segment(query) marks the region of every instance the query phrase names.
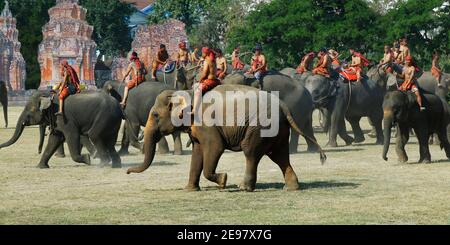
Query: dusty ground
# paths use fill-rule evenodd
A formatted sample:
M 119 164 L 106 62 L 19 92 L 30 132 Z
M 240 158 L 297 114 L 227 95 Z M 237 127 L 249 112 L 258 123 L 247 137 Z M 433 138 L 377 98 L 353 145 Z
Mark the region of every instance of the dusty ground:
M 69 159 L 52 158 L 50 170 L 35 169 L 40 157 L 37 153 L 38 128 L 28 128 L 15 146 L 0 151 L 0 224 L 450 224 L 450 164 L 437 146 L 431 147 L 434 164 L 414 164 L 418 159 L 418 146 L 414 137 L 407 147 L 410 159 L 410 164 L 398 164 L 396 154 L 391 147 L 389 163 L 381 160 L 381 146 L 373 145 L 374 139 L 367 138 L 367 143 L 327 150 L 328 160 L 327 165 L 321 166 L 318 154 L 301 153 L 290 156 L 301 183 L 301 191 L 287 192 L 282 190 L 283 181 L 280 169 L 265 157 L 259 167 L 257 191 L 253 193 L 239 192 L 237 186 L 243 177 L 244 159 L 242 153 L 224 153 L 218 170 L 229 174 L 228 188 L 221 191 L 212 183 L 203 178 L 201 182 L 202 192 L 186 193 L 183 188 L 187 182 L 190 158 L 188 150 L 185 156 L 158 155 L 150 169 L 141 175 L 125 175 L 126 168 L 141 162 L 144 157 L 134 150 L 132 156 L 122 158 L 124 169 L 98 168 L 96 159 L 93 166 L 76 165 Z M 0 141 L 5 141 L 14 133 L 11 129 L 0 129 Z M 15 107 L 11 110 L 10 123 L 15 123 L 22 108 Z M 326 134 L 316 133 L 321 144 L 326 144 Z M 368 123 L 364 120 L 364 128 L 368 130 Z M 299 149 L 305 150 L 303 141 Z

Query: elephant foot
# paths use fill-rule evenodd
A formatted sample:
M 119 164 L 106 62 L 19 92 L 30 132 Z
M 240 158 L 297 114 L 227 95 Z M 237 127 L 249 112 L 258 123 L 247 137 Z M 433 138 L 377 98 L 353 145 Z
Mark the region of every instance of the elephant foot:
M 218 174 L 219 176 L 218 175 L 218 180 L 217 184 L 218 184 L 220 189 L 224 189 L 226 188 L 227 178 L 227 174 L 225 173 L 221 173 L 223 174 Z
M 91 159 L 89 154 L 85 154 L 83 155 L 82 155 L 84 162 L 86 165 L 91 165 Z
M 112 168 L 121 169 L 122 168 L 122 164 L 120 162 L 118 163 L 116 162 L 115 164 L 113 161 L 112 166 Z
M 55 153 L 55 157 L 60 158 L 64 158 L 67 156 L 65 154 L 61 153 Z
M 418 161 L 420 162 L 417 163 L 421 163 L 430 164 L 431 163 L 431 159 L 425 158 Z
M 125 156 L 129 155 L 129 153 L 128 149 L 121 148 L 118 152 L 119 156 Z
M 39 163 L 37 166 L 37 168 L 42 169 L 49 169 L 50 168 L 48 164 L 43 163 Z
M 352 145 L 355 141 L 356 140 L 350 137 L 349 138 L 344 140 L 346 145 L 347 146 Z
M 376 138 L 377 136 L 377 135 L 375 130 L 372 130 L 372 131 L 368 133 L 368 137 L 372 138 Z
M 179 155 L 179 156 L 183 155 L 183 151 L 181 150 L 175 150 L 173 154 L 175 155 Z
M 307 152 L 311 153 L 315 153 L 319 151 L 319 147 L 315 145 L 308 145 L 307 150 Z
M 250 192 L 254 192 L 255 188 L 254 186 L 249 185 L 245 183 L 242 183 L 239 187 L 239 188 L 241 191 Z
M 361 143 L 365 141 L 365 138 L 363 137 L 357 137 L 354 139 L 354 143 Z
M 186 191 L 191 192 L 200 191 L 200 187 L 198 186 L 191 185 L 187 185 L 184 189 Z
M 298 183 L 294 184 L 286 184 L 283 189 L 286 191 L 296 191 L 300 189 L 300 187 Z
M 384 144 L 383 139 L 378 139 L 375 144 L 378 145 L 383 145 Z
M 326 145 L 326 147 L 330 147 L 334 148 L 338 146 L 337 142 L 335 141 L 329 141 Z
M 406 156 L 399 156 L 398 162 L 400 163 L 404 163 L 408 162 L 408 157 Z

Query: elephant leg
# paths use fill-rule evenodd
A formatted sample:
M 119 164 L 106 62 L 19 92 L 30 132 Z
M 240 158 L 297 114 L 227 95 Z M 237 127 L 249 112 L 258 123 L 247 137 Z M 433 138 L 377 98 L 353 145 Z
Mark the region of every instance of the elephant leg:
M 437 135 L 438 139 L 440 142 L 440 147 L 444 149 L 445 152 L 448 159 L 450 159 L 450 144 L 447 138 L 447 131 L 446 127 L 445 127 L 440 130 L 440 131 Z
M 47 145 L 42 155 L 39 163 L 37 167 L 42 169 L 47 168 L 49 168 L 48 162 L 53 155 L 60 146 L 63 145 L 64 141 L 64 137 L 61 133 L 57 132 L 58 133 L 50 133 Z
M 296 131 L 292 130 L 291 131 L 291 137 L 289 147 L 289 151 L 292 155 L 293 154 L 298 152 L 299 137 L 299 135 Z
M 246 156 L 246 168 L 245 172 L 244 179 L 239 187 L 242 191 L 252 192 L 255 189 L 257 180 L 257 170 L 259 162 L 262 156 Z M 288 145 L 283 146 L 288 148 Z
M 326 145 L 330 147 L 336 147 L 338 146 L 337 142 L 338 126 L 339 119 L 337 117 L 336 112 L 335 112 L 331 113 L 329 128 L 329 140 L 327 144 Z M 334 110 L 329 110 L 332 111 Z
M 343 118 L 339 123 L 338 129 L 338 133 L 340 137 L 344 140 L 346 145 L 351 145 L 354 141 L 354 139 L 350 136 L 349 136 L 347 132 L 345 120 Z
M 127 122 L 124 123 L 122 138 L 121 143 L 121 147 L 119 151 L 119 155 L 122 156 L 129 155 L 129 148 L 130 142 L 127 127 L 129 127 Z
M 428 128 L 426 125 L 420 124 L 414 129 L 414 130 L 419 142 L 420 156 L 419 163 L 430 163 L 431 161 L 431 156 L 429 150 L 429 144 L 428 146 L 429 140 Z
M 283 174 L 285 181 L 285 185 L 284 189 L 290 191 L 297 190 L 301 189 L 298 182 L 298 178 L 290 163 L 290 158 L 289 154 L 286 150 L 286 147 L 280 146 L 282 147 L 276 147 L 274 151 L 270 154 L 268 155 L 271 159 L 273 161 L 279 166 Z
M 81 145 L 87 149 L 91 156 L 92 155 L 93 155 L 95 159 L 96 150 L 94 146 L 89 138 L 90 137 L 84 136 L 86 135 L 81 135 L 80 138 Z
M 62 144 L 57 148 L 55 156 L 59 158 L 64 158 L 66 157 L 64 148 L 64 144 Z
M 6 101 L 4 104 L 3 102 L 3 111 L 5 124 L 5 128 L 8 128 L 8 105 Z
M 100 159 L 100 166 L 106 166 L 110 161 L 111 160 L 109 156 L 108 150 L 105 143 L 106 143 L 102 136 L 97 134 L 90 134 L 89 137 L 94 145 L 96 150 L 96 154 Z M 96 130 L 91 130 L 94 131 Z
M 347 119 L 350 122 L 354 136 L 355 139 L 354 140 L 355 143 L 361 143 L 365 141 L 364 133 L 363 132 L 360 126 L 360 121 L 361 117 L 352 117 Z
M 178 131 L 172 134 L 172 135 L 174 142 L 174 155 L 183 155 L 182 143 L 181 138 L 181 132 Z
M 158 153 L 161 154 L 168 154 L 170 152 L 169 148 L 168 143 L 165 137 L 162 137 L 160 141 L 158 143 Z
M 129 136 L 128 138 L 130 141 L 131 146 L 135 147 L 135 148 L 140 150 L 143 154 L 143 144 L 141 144 L 138 140 L 139 133 L 140 129 L 140 125 L 136 123 L 131 123 L 127 125 L 126 130 L 127 128 L 127 133 Z
M 203 173 L 204 177 L 210 181 L 218 184 L 221 189 L 226 188 L 227 177 L 227 173 L 216 173 L 216 170 L 219 160 L 225 149 L 220 140 L 220 135 L 208 135 L 209 139 L 206 139 L 204 143 L 202 141 L 203 155 Z
M 306 124 L 306 125 L 303 129 L 303 133 L 306 135 L 305 139 L 308 146 L 307 149 L 308 152 L 318 152 L 318 147 L 315 143 L 311 141 L 311 139 L 317 142 L 316 137 L 315 139 L 314 131 L 312 125 L 312 121 L 310 118 Z
M 398 157 L 398 161 L 401 163 L 405 163 L 408 161 L 408 157 L 405 149 L 405 145 L 406 145 L 409 139 L 409 128 L 405 127 L 400 127 L 399 125 L 398 129 L 399 135 L 396 139 L 396 152 Z
M 197 143 L 193 143 L 193 149 L 191 159 L 190 171 L 189 176 L 189 181 L 186 187 L 185 186 L 185 190 L 190 191 L 196 191 L 200 190 L 199 183 L 201 174 L 203 169 L 203 156 L 202 147 L 201 145 Z
M 375 129 L 376 139 L 377 137 L 376 144 L 381 145 L 383 145 L 384 139 L 383 131 L 382 128 L 383 114 L 382 112 L 378 115 L 373 117 L 369 117 L 369 121 L 371 121 L 374 129 Z
M 90 156 L 89 154 L 85 154 L 81 155 L 81 148 L 80 137 L 79 133 L 74 131 L 75 132 L 67 132 L 65 133 L 67 145 L 68 145 L 72 160 L 78 163 L 83 163 L 87 165 L 91 164 Z
M 112 168 L 120 168 L 122 167 L 121 163 L 121 159 L 120 156 L 116 150 L 115 146 L 116 144 L 117 138 L 117 134 L 111 134 L 106 137 L 105 136 L 105 141 L 104 141 L 108 152 L 112 162 Z

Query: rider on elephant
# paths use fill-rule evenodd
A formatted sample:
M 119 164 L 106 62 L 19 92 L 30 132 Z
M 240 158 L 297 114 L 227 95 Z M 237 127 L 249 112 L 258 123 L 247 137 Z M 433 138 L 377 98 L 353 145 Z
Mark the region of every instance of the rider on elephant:
M 431 71 L 432 75 L 436 78 L 438 82 L 438 86 L 441 87 L 443 86 L 441 82 L 442 71 L 439 65 L 439 61 L 440 57 L 439 53 L 436 50 L 433 54 L 432 64 Z
M 240 59 L 240 46 L 236 46 L 232 54 L 232 66 L 233 70 L 243 70 L 245 65 Z
M 157 80 L 156 76 L 157 70 L 162 68 L 166 65 L 169 58 L 169 55 L 164 44 L 161 44 L 156 56 L 152 64 L 152 77 L 150 77 L 154 80 Z
M 296 69 L 296 73 L 299 74 L 301 74 L 307 71 L 312 71 L 315 54 L 314 52 L 308 52 L 302 59 L 300 64 L 299 65 Z
M 186 42 L 184 41 L 183 41 L 179 43 L 179 50 L 177 54 L 177 67 L 186 66 L 187 66 L 190 60 L 189 59 L 189 52 L 187 48 Z
M 384 48 L 384 54 L 383 58 L 378 66 L 380 68 L 382 67 L 385 72 L 388 73 L 393 73 L 392 67 L 389 65 L 394 61 L 395 57 L 393 51 L 389 45 L 385 45 Z
M 322 48 L 319 52 L 318 55 L 319 61 L 316 65 L 316 67 L 312 70 L 313 74 L 316 74 L 324 76 L 328 78 L 330 78 L 332 70 L 331 64 L 332 66 L 332 60 L 328 53 L 326 48 Z
M 335 50 L 331 49 L 327 51 L 332 60 L 332 69 L 335 70 L 340 70 L 341 66 L 341 63 L 339 59 L 340 54 Z
M 404 91 L 409 91 L 409 90 L 414 93 L 415 93 L 417 102 L 419 106 L 421 111 L 425 110 L 425 108 L 422 103 L 422 98 L 419 91 L 417 83 L 417 69 L 418 69 L 412 57 L 411 56 L 407 56 L 406 58 L 405 56 L 405 65 L 403 69 L 403 73 L 400 76 L 405 79 L 404 81 L 399 88 L 399 90 Z
M 200 79 L 200 82 L 195 85 L 194 91 L 194 95 L 193 112 L 195 116 L 199 110 L 201 97 L 206 93 L 222 83 L 217 79 L 216 74 L 217 74 L 216 67 L 216 63 L 215 52 L 211 49 L 207 47 L 202 47 L 202 57 L 204 60 L 204 64 L 202 70 L 202 75 Z
M 145 66 L 140 60 L 137 53 L 136 52 L 132 52 L 130 59 L 130 63 L 127 69 L 127 71 L 123 79 L 123 83 L 128 78 L 131 73 L 131 79 L 132 80 L 128 81 L 127 85 L 124 90 L 124 94 L 122 102 L 120 103 L 122 107 L 125 107 L 128 96 L 129 90 L 130 90 L 136 87 L 141 83 L 145 81 L 145 77 L 146 73 Z
M 195 47 L 193 51 L 190 54 L 190 61 L 193 65 L 194 64 L 198 63 L 200 59 L 199 60 L 198 54 L 199 48 L 197 47 Z
M 217 49 L 216 52 L 217 56 L 216 61 L 217 73 L 217 77 L 219 80 L 223 80 L 227 75 L 227 71 L 228 67 L 226 58 L 224 56 L 223 58 L 223 53 L 221 49 Z
M 262 88 L 262 82 L 263 78 L 267 71 L 267 62 L 265 57 L 263 53 L 262 52 L 262 48 L 261 44 L 257 44 L 254 50 L 254 55 L 251 59 L 251 68 L 247 73 L 253 74 L 258 82 L 259 83 L 259 87 Z
M 74 68 L 68 64 L 69 63 L 65 60 L 61 62 L 61 75 L 63 78 L 63 82 L 59 87 L 60 91 L 59 92 L 59 109 L 58 113 L 55 114 L 57 115 L 62 115 L 63 113 L 63 103 L 66 98 L 70 95 L 72 95 L 80 92 L 80 82 L 77 74 Z
M 357 81 L 360 82 L 364 71 L 363 68 L 368 66 L 370 61 L 361 54 L 352 49 L 350 49 L 350 52 L 352 56 L 352 62 L 349 67 L 349 71 L 350 70 L 356 73 L 357 77 Z
M 398 53 L 399 51 L 396 62 L 397 63 L 401 65 L 404 65 L 406 61 L 407 60 L 405 60 L 407 56 L 410 56 L 410 50 L 407 45 L 407 40 L 406 38 L 402 38 L 401 40 L 400 38 L 400 47 Z

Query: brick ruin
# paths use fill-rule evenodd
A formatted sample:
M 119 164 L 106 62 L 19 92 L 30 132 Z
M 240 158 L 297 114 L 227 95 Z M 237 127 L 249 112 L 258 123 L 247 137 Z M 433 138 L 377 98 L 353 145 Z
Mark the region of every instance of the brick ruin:
M 13 17 L 9 7 L 8 1 L 5 1 L 5 6 L 0 15 L 0 80 L 5 81 L 10 92 L 22 92 L 25 90 L 26 70 L 26 64 L 24 58 L 20 52 L 21 44 L 18 39 L 18 31 L 16 27 L 16 19 Z
M 188 38 L 185 29 L 185 24 L 182 22 L 175 19 L 169 19 L 160 24 L 140 26 L 137 29 L 135 38 L 132 44 L 132 50 L 137 52 L 139 56 L 150 72 L 152 62 L 159 48 L 160 44 L 165 44 L 172 59 L 175 59 L 175 55 L 178 49 L 179 42 L 183 41 L 187 41 Z M 127 67 L 129 63 L 126 58 L 121 57 L 114 59 L 111 69 L 112 71 L 112 76 L 114 80 L 122 80 Z
M 41 70 L 41 80 L 40 89 L 45 89 L 58 83 L 61 82 L 60 71 L 60 61 L 67 60 L 71 66 L 73 66 L 79 75 L 80 81 L 85 84 L 88 89 L 96 89 L 95 83 L 94 70 L 97 59 L 96 54 L 96 43 L 92 40 L 93 26 L 89 25 L 86 20 L 86 16 L 87 10 L 79 5 L 77 0 L 56 0 L 56 5 L 49 10 L 50 21 L 43 27 L 43 40 L 39 46 L 39 53 L 38 58 Z

